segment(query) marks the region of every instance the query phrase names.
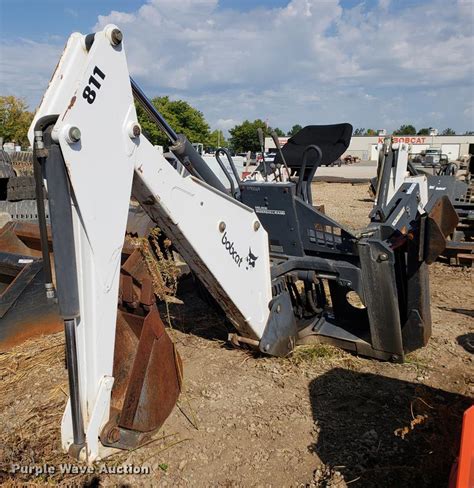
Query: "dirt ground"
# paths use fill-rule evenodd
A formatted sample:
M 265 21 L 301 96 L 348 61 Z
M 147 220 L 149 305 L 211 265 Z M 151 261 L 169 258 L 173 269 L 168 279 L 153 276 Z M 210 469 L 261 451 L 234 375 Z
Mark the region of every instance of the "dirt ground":
M 466 340 L 474 338 L 474 291 L 471 270 L 437 263 L 431 267 L 433 334 L 427 347 L 409 355 L 404 365 L 359 358 L 328 346 L 299 347 L 291 357 L 282 359 L 262 357 L 244 350 L 231 349 L 226 343 L 228 328 L 225 321 L 184 286 L 180 293 L 186 305 L 173 305 L 161 311 L 164 320 L 172 323 L 171 333 L 185 364 L 185 385 L 178 406 L 151 443 L 133 452 L 121 452 L 97 464 L 94 474 L 42 475 L 11 473 L 12 463 L 57 466 L 71 461 L 60 450 L 60 420 L 66 399 L 67 386 L 62 333 L 27 343 L 0 357 L 1 398 L 0 403 L 0 450 L 1 463 L 0 482 L 6 485 L 49 484 L 94 486 L 257 487 L 445 487 L 458 446 L 462 413 L 474 396 L 474 355 L 465 349 Z M 316 183 L 313 192 L 315 203 L 324 204 L 329 215 L 350 227 L 364 227 L 370 207 L 366 185 Z M 150 467 L 151 474 L 135 475 L 102 474 L 101 468 L 128 465 Z

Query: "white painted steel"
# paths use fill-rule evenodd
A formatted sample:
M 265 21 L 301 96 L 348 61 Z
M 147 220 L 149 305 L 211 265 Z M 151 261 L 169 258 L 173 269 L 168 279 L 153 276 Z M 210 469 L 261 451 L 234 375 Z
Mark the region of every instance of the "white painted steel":
M 84 45 L 84 35 L 77 33 L 73 33 L 69 38 L 67 42 L 62 55 L 56 67 L 47 89 L 42 99 L 39 107 L 34 117 L 28 133 L 28 137 L 31 145 L 33 145 L 34 137 L 33 133 L 35 124 L 39 118 L 45 115 L 61 114 L 71 101 L 71 93 L 78 82 L 84 67 L 84 63 L 87 57 L 87 52 Z
M 398 156 L 398 157 L 391 171 L 391 175 L 387 197 L 387 203 L 391 200 L 403 183 L 417 183 L 420 202 L 419 200 L 419 209 L 420 213 L 424 213 L 424 208 L 428 201 L 428 190 L 427 179 L 425 175 L 414 176 L 410 176 L 408 170 L 408 165 L 409 145 L 402 143 L 398 144 Z M 393 146 L 396 148 L 397 144 Z
M 268 237 L 253 210 L 195 178 L 191 176 L 183 177 L 157 152 L 145 138 L 141 138 L 135 157 L 137 166 L 134 185 L 134 194 L 144 208 L 170 236 L 187 263 L 204 283 L 214 297 L 224 293 L 227 298 L 219 301 L 226 310 L 227 316 L 241 332 L 255 339 L 261 339 L 269 314 L 268 304 L 271 299 L 271 286 Z M 257 257 L 255 262 L 249 258 L 249 253 Z
M 98 392 L 96 397 L 87 428 L 86 434 L 87 444 L 87 459 L 92 458 L 96 459 L 100 449 L 99 442 L 98 433 L 109 417 L 110 400 L 111 392 L 114 381 L 113 377 L 104 375 L 99 382 Z
M 61 147 L 71 184 L 74 233 L 81 316 L 76 331 L 80 393 L 89 462 L 100 457 L 99 432 L 108 419 L 110 400 L 110 388 L 104 388 L 103 378 L 112 376 L 121 251 L 124 239 L 133 177 L 136 196 L 173 241 L 194 271 L 213 295 L 219 298 L 231 321 L 243 333 L 257 339 L 261 339 L 269 314 L 268 304 L 272 296 L 267 234 L 252 210 L 195 178 L 179 174 L 144 136 L 130 138 L 130 125 L 137 121 L 123 44 L 113 47 L 105 34 L 116 26 L 107 26 L 105 30 L 97 33 L 90 51 L 86 53 L 83 36 L 72 34 L 33 123 L 40 117 L 52 114 L 60 114 L 53 132 Z M 66 450 L 72 441 L 71 413 L 69 402 L 62 420 L 62 443 Z M 80 141 L 71 143 L 65 127 L 78 127 L 81 133 Z M 84 95 L 87 86 L 95 91 L 95 98 L 91 104 Z M 94 87 L 91 76 L 100 84 L 100 88 Z M 98 68 L 106 77 L 94 75 Z M 28 135 L 33 145 L 33 128 Z

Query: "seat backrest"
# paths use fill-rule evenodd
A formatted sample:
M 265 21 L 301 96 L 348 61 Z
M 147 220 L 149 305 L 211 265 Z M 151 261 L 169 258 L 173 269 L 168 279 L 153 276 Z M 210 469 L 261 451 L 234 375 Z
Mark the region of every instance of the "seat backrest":
M 303 152 L 308 145 L 313 144 L 318 145 L 322 152 L 322 159 L 321 164 L 326 165 L 336 161 L 346 150 L 350 143 L 353 128 L 351 124 L 347 123 L 342 124 L 324 125 L 314 125 L 306 126 L 288 140 L 288 142 L 283 146 L 282 151 L 288 166 L 292 169 L 298 170 L 301 166 L 303 157 Z M 308 167 L 315 160 L 316 153 L 312 150 L 308 155 Z M 274 163 L 283 163 L 278 151 Z M 306 174 L 310 168 L 307 168 Z

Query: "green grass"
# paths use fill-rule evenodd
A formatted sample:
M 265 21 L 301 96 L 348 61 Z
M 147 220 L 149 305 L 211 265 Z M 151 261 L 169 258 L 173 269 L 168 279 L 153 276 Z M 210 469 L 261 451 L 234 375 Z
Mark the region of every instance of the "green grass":
M 294 362 L 298 364 L 305 363 L 311 363 L 316 362 L 321 359 L 327 359 L 336 358 L 341 356 L 341 350 L 329 345 L 325 344 L 314 344 L 310 345 L 298 346 L 293 352 L 291 358 Z
M 413 353 L 408 353 L 405 357 L 405 363 L 415 365 L 417 368 L 422 369 L 428 369 L 429 365 L 429 361 L 426 358 L 420 357 L 420 355 L 415 352 L 411 352 Z

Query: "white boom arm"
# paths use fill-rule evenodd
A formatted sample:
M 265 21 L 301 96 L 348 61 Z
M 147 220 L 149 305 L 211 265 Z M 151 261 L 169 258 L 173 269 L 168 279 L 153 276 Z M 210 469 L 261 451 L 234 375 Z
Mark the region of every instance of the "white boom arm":
M 425 175 L 409 176 L 408 167 L 409 145 L 402 143 L 392 145 L 392 149 L 397 149 L 397 157 L 390 171 L 390 176 L 385 201 L 380 203 L 382 203 L 386 206 L 399 190 L 403 183 L 416 183 L 419 185 L 420 199 L 420 212 L 424 213 L 424 207 L 428 201 L 428 190 L 427 179 Z M 380 155 L 383 150 L 383 145 L 379 144 L 378 150 Z
M 29 132 L 30 143 L 34 144 L 36 122 L 46 116 L 58 115 L 52 134 L 60 146 L 70 181 L 80 314 L 76 324 L 80 401 L 87 449 L 85 454 L 90 461 L 100 457 L 99 433 L 109 416 L 120 266 L 131 192 L 149 214 L 171 239 L 192 270 L 218 300 L 237 329 L 258 341 L 262 336 L 269 316 L 269 303 L 272 298 L 268 237 L 253 210 L 192 176 L 182 177 L 139 131 L 123 43 L 113 40 L 114 25 L 109 25 L 103 31 L 96 33 L 92 45 L 87 45 L 85 36 L 76 33 L 70 37 Z M 62 443 L 66 451 L 73 441 L 71 407 L 69 402 L 62 421 Z

